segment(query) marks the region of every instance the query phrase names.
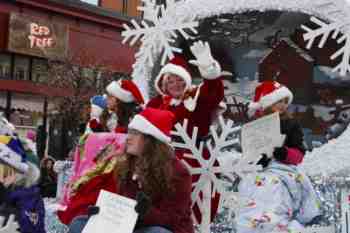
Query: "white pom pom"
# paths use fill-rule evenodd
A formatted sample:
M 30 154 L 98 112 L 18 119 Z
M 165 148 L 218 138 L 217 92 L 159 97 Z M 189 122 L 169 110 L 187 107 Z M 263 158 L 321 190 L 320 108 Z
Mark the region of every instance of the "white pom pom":
M 255 116 L 254 115 L 257 111 L 262 109 L 262 107 L 260 103 L 256 102 L 250 102 L 248 106 L 248 111 L 247 113 L 249 117 Z

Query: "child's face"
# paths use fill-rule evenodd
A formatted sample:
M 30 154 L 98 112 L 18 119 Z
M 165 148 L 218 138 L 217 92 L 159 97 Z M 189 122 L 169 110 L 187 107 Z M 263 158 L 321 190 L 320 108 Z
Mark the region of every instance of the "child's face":
M 288 98 L 285 98 L 281 100 L 272 105 L 271 108 L 273 112 L 279 112 L 281 114 L 285 113 L 287 111 L 288 105 Z
M 16 182 L 17 174 L 17 173 L 14 169 L 9 167 L 6 165 L 0 164 L 0 183 L 1 183 L 6 187 L 7 187 Z

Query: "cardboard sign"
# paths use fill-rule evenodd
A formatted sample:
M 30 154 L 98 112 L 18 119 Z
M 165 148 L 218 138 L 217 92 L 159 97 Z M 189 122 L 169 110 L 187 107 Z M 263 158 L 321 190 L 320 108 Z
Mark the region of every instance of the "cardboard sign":
M 52 21 L 36 18 L 30 16 L 13 13 L 10 18 L 9 29 L 8 46 L 8 50 L 19 53 L 42 57 L 57 58 L 63 58 L 67 55 L 68 45 L 68 27 L 65 25 L 56 23 Z
M 284 135 L 281 135 L 280 126 L 280 122 L 279 113 L 273 113 L 273 114 L 260 118 L 252 122 L 243 125 L 241 133 L 241 143 L 244 160 L 253 162 L 260 158 L 261 154 L 265 154 L 269 157 L 272 157 L 272 153 L 275 147 L 279 147 L 283 145 L 285 137 Z
M 137 201 L 103 190 L 101 190 L 96 204 L 100 209 L 99 213 L 91 217 L 81 233 L 94 233 L 103 231 L 104 232 L 115 232 L 132 233 L 134 229 L 138 215 L 134 209 Z

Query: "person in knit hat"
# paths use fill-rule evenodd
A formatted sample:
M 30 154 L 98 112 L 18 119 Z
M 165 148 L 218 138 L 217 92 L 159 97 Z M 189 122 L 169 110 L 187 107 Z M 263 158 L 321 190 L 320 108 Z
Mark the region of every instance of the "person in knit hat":
M 170 132 L 173 127 L 174 121 L 174 115 L 169 111 L 150 108 L 146 108 L 134 117 L 129 124 L 125 153 L 116 164 L 114 171 L 96 177 L 80 188 L 75 196 L 73 196 L 70 204 L 65 211 L 61 211 L 58 215 L 63 223 L 69 224 L 69 233 L 80 233 L 87 222 L 89 209 L 92 215 L 92 209 L 95 215 L 98 211 L 98 208 L 87 208 L 95 204 L 100 190 L 103 189 L 130 198 L 138 200 L 135 209 L 139 214 L 134 233 L 193 233 L 194 229 L 191 217 L 191 175 L 184 165 L 174 154 L 173 148 L 170 145 Z
M 275 148 L 273 155 L 274 159 L 286 164 L 298 165 L 302 162 L 306 150 L 304 145 L 303 132 L 301 127 L 297 120 L 293 119 L 287 110 L 293 99 L 293 94 L 287 87 L 275 81 L 265 81 L 256 87 L 254 101 L 250 104 L 248 113 L 255 119 L 268 114 L 279 112 L 280 116 L 281 133 L 287 136 L 282 147 Z M 271 159 L 264 155 L 262 159 L 259 162 L 262 166 L 266 167 Z
M 160 71 L 154 82 L 155 90 L 159 93 L 146 104 L 149 107 L 167 110 L 173 112 L 176 118 L 176 123 L 182 124 L 185 119 L 188 119 L 187 134 L 192 135 L 193 127 L 198 127 L 198 142 L 207 140 L 210 126 L 214 122 L 217 110 L 220 108 L 220 103 L 224 97 L 224 88 L 222 80 L 223 73 L 220 64 L 213 58 L 210 47 L 208 42 L 196 41 L 190 48 L 190 49 L 196 60 L 187 61 L 178 54 L 166 64 Z M 190 63 L 198 68 L 203 81 L 199 86 L 192 86 L 192 76 L 189 67 Z M 180 159 L 184 159 L 195 168 L 200 165 L 194 161 L 183 156 L 187 151 L 181 149 L 177 149 L 176 154 Z M 217 211 L 219 200 L 219 194 L 214 196 L 212 204 L 211 219 L 213 220 Z M 195 215 L 199 223 L 201 218 L 198 206 L 195 204 Z M 209 152 L 205 149 L 202 156 L 206 159 L 209 159 Z M 194 176 L 192 181 L 196 182 L 200 176 Z
M 100 95 L 95 95 L 97 96 L 93 96 L 90 100 L 91 107 L 90 108 L 90 119 L 88 123 L 86 128 L 85 133 L 96 132 L 103 132 L 105 127 L 102 124 L 100 118 L 103 112 L 107 107 L 107 101 L 105 97 Z
M 242 178 L 238 186 L 238 199 L 242 201 L 239 209 L 236 213 L 236 232 L 238 233 L 302 232 L 305 226 L 321 215 L 320 202 L 309 178 L 296 166 L 302 162 L 305 150 L 303 143 L 303 134 L 300 126 L 297 121 L 290 116 L 287 111 L 288 105 L 293 101 L 293 94 L 287 87 L 275 81 L 264 81 L 256 88 L 254 100 L 250 105 L 250 113 L 255 119 L 276 112 L 280 114 L 281 133 L 287 135 L 283 146 L 275 148 L 272 159 L 263 154 L 258 164 L 262 165 L 263 169 L 260 171 Z
M 9 227 L 17 222 L 19 228 L 19 232 L 24 233 L 45 233 L 44 220 L 45 213 L 44 204 L 40 194 L 40 190 L 37 184 L 40 177 L 39 160 L 36 154 L 26 145 L 26 141 L 13 136 L 5 135 L 0 135 L 0 216 L 5 219 L 4 224 L 5 222 L 4 228 Z M 15 220 L 11 216 L 15 216 Z
M 122 80 L 117 81 L 113 81 L 106 87 L 107 97 L 107 110 L 105 110 L 101 118 L 102 124 L 107 126 L 108 130 L 112 132 L 126 133 L 128 124 L 133 115 L 138 112 L 144 103 L 144 99 L 138 87 L 133 81 L 129 80 Z

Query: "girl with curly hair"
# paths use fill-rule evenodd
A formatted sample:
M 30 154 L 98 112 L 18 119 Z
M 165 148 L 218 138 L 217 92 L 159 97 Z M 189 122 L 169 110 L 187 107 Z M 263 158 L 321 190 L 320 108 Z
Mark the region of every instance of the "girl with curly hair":
M 88 208 L 92 205 L 95 205 L 99 192 L 101 189 L 121 195 L 129 198 L 136 199 L 137 203 L 135 209 L 139 214 L 134 233 L 193 233 L 194 231 L 191 216 L 191 175 L 180 160 L 176 157 L 170 143 L 170 132 L 173 126 L 174 116 L 170 111 L 147 108 L 135 116 L 129 125 L 128 134 L 126 142 L 126 153 L 118 158 L 113 171 L 107 174 L 101 175 L 93 179 L 81 187 L 75 195 L 67 209 L 63 212 L 59 212 L 59 216 L 62 222 L 69 225 L 70 230 L 69 233 L 76 233 L 81 232 L 92 212 L 97 212 L 98 208 Z

